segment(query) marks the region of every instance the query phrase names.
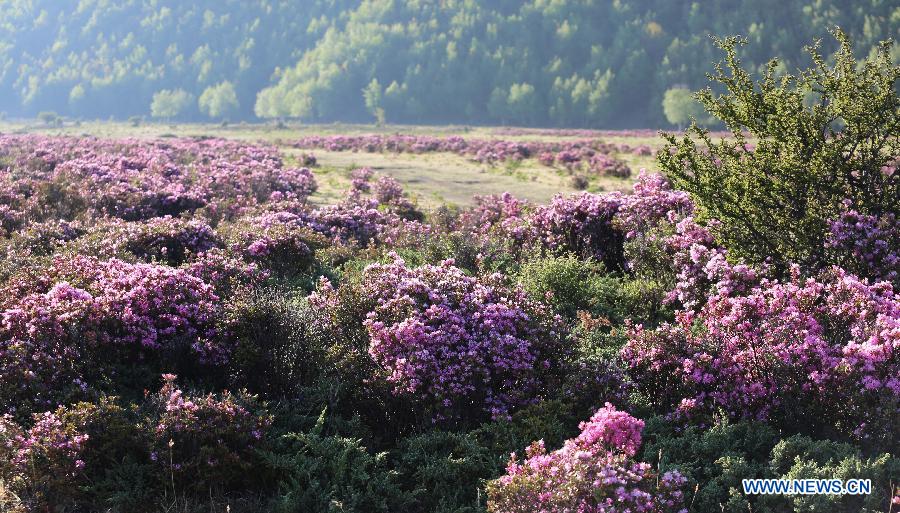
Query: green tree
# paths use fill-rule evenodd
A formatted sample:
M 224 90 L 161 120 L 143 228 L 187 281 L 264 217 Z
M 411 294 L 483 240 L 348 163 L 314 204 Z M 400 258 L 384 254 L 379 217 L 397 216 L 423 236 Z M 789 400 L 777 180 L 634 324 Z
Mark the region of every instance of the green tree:
M 362 90 L 365 104 L 368 112 L 376 118 L 376 122 L 378 126 L 383 126 L 385 123 L 385 111 L 383 107 L 383 100 L 382 87 L 376 78 L 373 78 L 366 88 Z
M 776 75 L 778 60 L 771 61 L 761 79 L 756 83 L 737 57 L 737 46 L 745 42 L 736 38 L 716 41 L 726 54 L 724 62 L 718 64 L 712 79 L 724 86 L 725 94 L 717 95 L 709 86 L 696 96 L 710 113 L 722 121 L 734 137 L 713 144 L 707 131 L 694 125 L 680 140 L 666 133 L 667 146 L 657 154 L 660 164 L 678 188 L 691 192 L 702 217 L 718 219 L 717 235 L 733 256 L 755 262 L 771 259 L 776 268 L 785 271 L 789 263 L 799 263 L 803 272 L 811 272 L 831 264 L 823 248 L 830 222 L 848 208 L 886 220 L 900 214 L 900 173 L 883 171 L 900 151 L 900 100 L 897 89 L 900 67 L 891 62 L 891 44 L 886 41 L 872 57 L 862 62 L 855 60 L 849 38 L 838 30 L 834 34 L 840 46 L 831 67 L 815 46 L 809 49 L 814 65 L 798 75 Z M 745 131 L 751 134 L 755 148 L 746 138 Z
M 527 83 L 513 84 L 510 88 L 507 100 L 508 112 L 514 121 L 521 124 L 531 124 L 534 120 L 538 106 L 538 101 L 534 86 Z
M 663 110 L 666 118 L 671 124 L 676 126 L 680 129 L 689 124 L 692 119 L 700 120 L 704 113 L 703 106 L 696 100 L 688 89 L 681 87 L 675 87 L 667 90 L 664 95 L 662 103 Z
M 231 82 L 225 81 L 216 85 L 208 87 L 202 94 L 199 99 L 199 107 L 202 112 L 211 118 L 218 119 L 223 119 L 234 113 L 239 107 L 239 103 L 235 89 Z
M 61 119 L 57 113 L 53 111 L 43 111 L 37 114 L 37 118 L 41 121 L 47 125 L 57 125 L 61 124 Z
M 501 121 L 501 123 L 505 123 L 508 117 L 508 91 L 497 86 L 492 92 L 488 101 L 487 108 L 490 115 L 494 118 Z
M 181 89 L 173 90 L 161 90 L 154 94 L 151 104 L 151 115 L 154 117 L 168 120 L 182 115 L 190 106 L 193 102 L 193 97 L 187 92 Z

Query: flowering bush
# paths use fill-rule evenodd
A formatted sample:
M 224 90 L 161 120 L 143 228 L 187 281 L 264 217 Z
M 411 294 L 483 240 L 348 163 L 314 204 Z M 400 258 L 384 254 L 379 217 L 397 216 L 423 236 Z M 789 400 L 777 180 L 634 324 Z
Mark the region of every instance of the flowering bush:
M 261 268 L 257 263 L 247 262 L 239 256 L 221 249 L 216 248 L 203 253 L 194 261 L 183 266 L 184 271 L 189 275 L 196 277 L 205 283 L 210 284 L 218 297 L 223 298 L 231 296 L 236 290 L 256 287 L 262 284 L 269 276 L 269 272 Z
M 504 236 L 523 243 L 529 235 L 526 220 L 530 206 L 527 201 L 517 199 L 507 192 L 500 195 L 478 196 L 474 198 L 475 205 L 461 214 L 456 224 L 455 228 L 461 231 L 486 235 L 494 231 L 498 231 Z
M 536 208 L 530 219 L 535 239 L 552 250 L 563 252 L 572 252 L 580 256 L 594 258 L 605 263 L 608 269 L 620 269 L 624 263 L 622 233 L 614 227 L 612 222 L 623 200 L 620 194 L 614 193 L 600 195 L 581 193 L 570 197 L 556 196 L 549 205 Z
M 562 327 L 553 319 L 547 319 L 542 306 L 529 300 L 523 292 L 507 289 L 498 283 L 498 277 L 479 279 L 467 276 L 449 261 L 437 266 L 407 267 L 401 259 L 388 264 L 373 264 L 366 269 L 361 281 L 362 295 L 372 300 L 375 306 L 366 316 L 365 325 L 371 339 L 369 354 L 385 370 L 385 379 L 392 384 L 396 394 L 407 395 L 427 405 L 438 419 L 479 414 L 478 409 L 495 417 L 507 415 L 511 408 L 534 401 L 542 392 L 543 378 L 551 374 L 558 366 L 557 360 L 564 352 Z M 326 287 L 312 300 L 320 305 L 335 294 Z
M 225 393 L 219 397 L 212 395 L 192 396 L 177 388 L 174 375 L 165 374 L 163 386 L 154 401 L 150 401 L 151 417 L 154 421 L 151 459 L 176 480 L 176 486 L 186 489 L 205 491 L 210 487 L 228 490 L 252 480 L 247 479 L 246 472 L 252 468 L 256 449 L 262 445 L 267 430 L 271 424 L 271 417 L 253 396 Z
M 52 407 L 60 400 L 78 397 L 86 387 L 82 374 L 85 351 L 83 340 L 92 338 L 91 326 L 99 312 L 93 296 L 64 282 L 56 285 L 45 293 L 31 294 L 21 299 L 17 307 L 3 310 L 0 328 L 0 406 L 3 411 L 23 416 L 34 410 Z
M 220 239 L 209 225 L 199 220 L 184 220 L 168 216 L 160 218 L 155 218 L 143 223 L 130 223 L 122 237 L 124 248 L 142 260 L 161 262 L 176 266 L 221 244 Z
M 520 463 L 513 452 L 506 475 L 488 484 L 488 511 L 495 513 L 526 511 L 570 511 L 606 513 L 625 512 L 688 512 L 683 506 L 683 494 L 680 488 L 686 480 L 675 470 L 659 475 L 653 472 L 649 464 L 635 461 L 634 457 L 641 443 L 641 433 L 644 423 L 607 403 L 587 421 L 580 424 L 581 432 L 576 438 L 566 441 L 561 449 L 548 453 L 542 441 L 534 442 L 526 452 L 527 459 Z
M 268 212 L 262 214 L 241 219 L 237 222 L 223 229 L 230 244 L 231 250 L 245 260 L 280 276 L 288 277 L 311 271 L 315 263 L 315 250 L 327 245 L 328 241 L 325 237 L 311 230 L 303 221 L 301 217 L 290 212 Z
M 317 188 L 309 168 L 286 168 L 274 148 L 221 140 L 195 140 L 179 139 L 164 141 L 118 140 L 59 137 L 0 135 L 0 156 L 12 162 L 14 173 L 5 175 L 0 184 L 0 218 L 5 226 L 16 228 L 23 220 L 70 219 L 86 213 L 93 217 L 111 216 L 128 220 L 140 220 L 168 215 L 175 216 L 202 208 L 215 217 L 232 216 L 247 208 L 275 199 L 304 199 Z
M 342 135 L 303 137 L 294 144 L 299 148 L 318 148 L 335 151 L 412 153 L 443 152 L 465 156 L 474 161 L 493 165 L 505 161 L 518 161 L 536 156 L 541 164 L 551 166 L 556 162 L 565 167 L 573 168 L 583 164 L 601 174 L 623 177 L 630 176 L 630 170 L 624 162 L 609 155 L 619 150 L 615 145 L 605 143 L 595 138 L 561 142 L 537 141 L 515 141 L 492 139 L 465 139 L 459 136 L 441 137 L 418 135 L 386 135 L 370 134 L 354 136 Z M 595 161 L 595 156 L 603 156 Z
M 612 176 L 620 178 L 628 178 L 631 174 L 631 169 L 626 163 L 606 154 L 598 153 L 590 157 L 587 163 L 587 167 L 591 172 L 601 176 Z
M 52 506 L 69 506 L 75 494 L 73 490 L 84 468 L 83 453 L 89 436 L 80 430 L 78 425 L 63 420 L 64 408 L 57 411 L 34 415 L 32 427 L 25 429 L 21 428 L 8 416 L 0 417 L 0 477 L 20 495 L 27 507 L 38 510 Z
M 820 280 L 794 278 L 787 282 L 764 280 L 746 294 L 730 295 L 721 292 L 712 296 L 698 315 L 682 311 L 675 325 L 664 325 L 654 331 L 635 326 L 623 353 L 637 383 L 664 407 L 674 407 L 678 413 L 689 417 L 723 411 L 734 417 L 803 420 L 812 429 L 835 428 L 846 435 L 878 439 L 898 436 L 888 419 L 900 400 L 900 367 L 897 356 L 900 300 L 888 283 L 870 285 L 837 269 Z M 810 425 L 810 418 L 822 419 L 818 426 Z M 812 409 L 816 416 L 804 415 Z
M 853 210 L 847 210 L 836 220 L 831 222 L 830 231 L 826 239 L 825 248 L 831 254 L 831 260 L 838 263 L 844 268 L 861 276 L 877 280 L 891 281 L 895 287 L 900 286 L 900 227 L 894 214 L 888 213 L 879 218 L 874 216 L 862 214 Z
M 87 377 L 98 373 L 120 353 L 139 362 L 150 356 L 171 360 L 186 352 L 201 363 L 220 363 L 228 357 L 229 343 L 216 335 L 214 324 L 219 310 L 218 299 L 211 287 L 183 270 L 152 264 L 130 264 L 117 260 L 102 262 L 86 257 L 76 257 L 68 260 L 58 258 L 43 276 L 45 282 L 31 282 L 19 289 L 6 289 L 16 299 L 1 312 L 0 337 L 0 401 L 7 412 L 26 405 L 46 406 L 88 388 Z
M 8 258 L 24 259 L 28 257 L 38 256 L 47 256 L 53 254 L 67 243 L 83 235 L 85 231 L 80 223 L 61 220 L 53 220 L 44 222 L 30 224 L 11 234 L 10 239 L 6 247 Z

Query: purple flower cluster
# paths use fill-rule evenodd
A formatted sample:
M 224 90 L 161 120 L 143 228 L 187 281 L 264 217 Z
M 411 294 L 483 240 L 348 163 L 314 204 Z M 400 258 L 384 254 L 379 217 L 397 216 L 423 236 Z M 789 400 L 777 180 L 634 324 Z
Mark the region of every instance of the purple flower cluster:
M 820 408 L 820 418 L 835 420 L 839 428 L 859 436 L 880 435 L 874 432 L 900 401 L 900 298 L 886 281 L 872 285 L 836 268 L 821 279 L 763 280 L 746 293 L 732 294 L 721 291 L 712 295 L 699 313 L 681 312 L 677 323 L 649 331 L 638 325 L 632 329 L 622 354 L 637 382 L 652 396 L 677 407 L 678 412 L 687 416 L 708 415 L 721 410 L 734 417 L 765 419 L 787 415 L 800 406 Z
M 713 291 L 729 294 L 740 292 L 757 283 L 766 272 L 765 268 L 758 269 L 742 264 L 731 264 L 726 258 L 727 252 L 716 243 L 710 229 L 696 222 L 693 216 L 695 207 L 687 193 L 672 190 L 670 184 L 661 176 L 642 171 L 631 195 L 622 196 L 622 202 L 612 224 L 624 232 L 626 266 L 633 270 L 650 267 L 654 273 L 667 273 L 675 276 L 675 282 L 666 300 L 693 309 L 702 306 Z M 709 225 L 715 226 L 714 220 Z
M 184 345 L 201 362 L 213 363 L 223 361 L 228 355 L 227 343 L 217 336 L 214 325 L 220 306 L 212 287 L 183 270 L 155 264 L 131 264 L 114 259 L 105 262 L 86 257 L 64 258 L 59 256 L 39 280 L 24 280 L 10 285 L 4 290 L 9 296 L 0 316 L 0 399 L 6 412 L 25 405 L 47 406 L 71 393 L 86 390 L 85 375 L 98 367 L 120 348 L 140 354 L 164 353 Z
M 12 467 L 6 471 L 27 476 L 36 468 L 40 468 L 45 476 L 52 475 L 57 479 L 72 479 L 84 466 L 84 462 L 81 458 L 88 435 L 78 431 L 75 426 L 65 423 L 56 412 L 47 412 L 35 414 L 31 428 L 23 430 L 8 416 L 0 417 L 0 453 L 8 453 L 6 465 Z M 0 470 L 5 465 L 0 462 Z
M 227 231 L 233 252 L 242 256 L 245 261 L 258 264 L 265 269 L 280 268 L 284 270 L 302 271 L 307 269 L 313 260 L 313 246 L 324 245 L 326 241 L 303 224 L 301 217 L 289 212 L 270 212 L 242 219 Z
M 589 158 L 587 162 L 587 168 L 590 173 L 602 176 L 612 176 L 622 178 L 628 178 L 631 174 L 631 169 L 626 163 L 607 154 L 600 153 L 596 153 Z
M 667 180 L 660 175 L 641 170 L 637 181 L 633 187 L 633 194 L 623 197 L 623 202 L 616 216 L 616 222 L 625 231 L 626 237 L 630 239 L 648 232 L 662 222 L 671 221 L 674 215 L 679 219 L 694 213 L 694 205 L 688 193 L 673 190 Z
M 371 180 L 374 175 L 374 171 L 370 168 L 365 167 L 356 169 L 351 172 L 351 186 L 347 196 L 351 198 L 356 198 L 365 193 L 369 193 L 371 190 Z
M 211 215 L 222 217 L 232 216 L 244 209 L 268 201 L 273 196 L 285 199 L 304 199 L 317 188 L 310 169 L 285 167 L 275 148 L 222 140 L 196 140 L 178 139 L 169 141 L 109 140 L 66 137 L 24 136 L 0 136 L 0 158 L 12 163 L 0 182 L 0 220 L 7 229 L 16 227 L 23 222 L 50 219 L 71 219 L 85 213 L 94 217 L 111 216 L 127 220 L 139 220 L 168 215 L 174 216 L 203 208 Z
M 192 396 L 179 389 L 175 383 L 176 376 L 167 373 L 164 377 L 164 383 L 155 400 L 153 416 L 156 425 L 152 427 L 152 451 L 150 458 L 180 480 L 189 483 L 196 480 L 214 483 L 219 479 L 242 477 L 241 473 L 248 468 L 255 451 L 261 444 L 272 421 L 271 417 L 257 404 L 252 396 L 236 396 L 231 394 Z
M 500 195 L 476 196 L 474 199 L 475 205 L 462 213 L 457 221 L 455 228 L 470 233 L 485 235 L 498 230 L 506 236 L 518 242 L 526 240 L 530 233 L 526 221 L 530 206 L 527 201 L 517 199 L 507 192 Z
M 565 442 L 561 449 L 548 453 L 542 440 L 532 444 L 526 451 L 526 459 L 520 463 L 513 452 L 505 475 L 488 485 L 488 510 L 492 513 L 510 513 L 522 510 L 522 505 L 528 505 L 529 511 L 551 512 L 564 511 L 591 513 L 622 513 L 626 512 L 685 513 L 681 488 L 687 480 L 676 471 L 656 474 L 649 464 L 635 461 L 634 457 L 640 445 L 644 423 L 607 403 L 587 421 L 580 424 L 581 434 Z
M 557 251 L 568 251 L 584 257 L 594 258 L 605 263 L 609 269 L 620 268 L 623 264 L 623 240 L 622 232 L 613 226 L 613 220 L 623 201 L 622 195 L 615 193 L 600 195 L 588 193 L 581 193 L 566 197 L 558 195 L 547 205 L 537 207 L 530 218 L 534 238 L 545 246 Z
M 410 269 L 398 257 L 392 264 L 372 264 L 364 272 L 360 294 L 374 302 L 374 309 L 367 314 L 365 325 L 371 340 L 369 351 L 371 356 L 383 369 L 396 394 L 408 396 L 430 407 L 436 420 L 486 412 L 495 417 L 504 417 L 514 407 L 535 401 L 540 395 L 542 378 L 553 371 L 563 353 L 563 334 L 558 319 L 547 316 L 542 306 L 528 299 L 523 292 L 501 286 L 498 276 L 478 278 L 468 276 L 448 261 L 439 266 L 428 265 Z M 336 293 L 326 285 L 312 298 L 313 304 L 324 305 Z
M 260 285 L 269 277 L 269 272 L 263 269 L 256 263 L 246 261 L 242 258 L 229 252 L 216 248 L 203 253 L 194 261 L 184 266 L 185 273 L 198 278 L 211 286 L 219 297 L 225 297 L 230 295 L 237 289 L 250 288 Z
M 115 235 L 107 238 L 107 242 L 115 246 L 119 246 L 129 253 L 145 261 L 159 262 L 177 266 L 211 249 L 221 246 L 222 242 L 211 226 L 200 220 L 191 220 L 167 216 L 148 220 L 144 222 L 125 222 L 119 224 L 120 228 Z
M 610 155 L 617 151 L 617 146 L 593 139 L 559 142 L 535 141 L 514 141 L 491 139 L 466 139 L 458 136 L 440 137 L 417 135 L 385 135 L 371 134 L 353 136 L 341 135 L 304 137 L 294 144 L 300 148 L 314 148 L 335 151 L 412 153 L 416 154 L 436 152 L 458 154 L 480 163 L 493 164 L 506 161 L 515 161 L 537 157 L 542 164 L 551 166 L 555 163 L 566 166 L 587 162 L 596 156 L 598 161 L 587 166 L 592 170 L 617 176 L 628 176 L 627 167 L 624 162 L 615 159 Z
M 826 249 L 831 255 L 830 260 L 838 263 L 844 268 L 865 277 L 892 282 L 896 286 L 900 285 L 900 225 L 893 214 L 887 214 L 881 217 L 862 214 L 853 210 L 848 210 L 831 223 L 829 235 L 826 242 Z

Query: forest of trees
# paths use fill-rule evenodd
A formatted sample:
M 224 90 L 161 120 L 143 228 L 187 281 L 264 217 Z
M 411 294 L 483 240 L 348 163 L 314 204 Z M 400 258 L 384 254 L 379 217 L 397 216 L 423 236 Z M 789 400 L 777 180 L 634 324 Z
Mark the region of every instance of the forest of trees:
M 169 0 L 10 0 L 0 3 L 0 111 L 15 118 L 50 111 L 72 118 L 152 116 L 168 120 L 253 120 L 261 118 L 291 118 L 319 122 L 459 123 L 591 127 L 650 127 L 668 124 L 663 102 L 667 90 L 699 88 L 717 55 L 709 35 L 743 35 L 750 42 L 740 50 L 745 64 L 760 71 L 770 56 L 779 55 L 786 71 L 809 64 L 802 46 L 821 37 L 825 55 L 837 46 L 827 30 L 840 25 L 861 49 L 873 48 L 878 40 L 897 37 L 900 30 L 900 6 L 881 0 L 805 0 L 798 2 L 721 0 L 691 3 L 662 0 L 306 0 L 302 3 L 285 0 L 203 0 L 192 2 Z M 670 109 L 680 95 L 670 93 Z

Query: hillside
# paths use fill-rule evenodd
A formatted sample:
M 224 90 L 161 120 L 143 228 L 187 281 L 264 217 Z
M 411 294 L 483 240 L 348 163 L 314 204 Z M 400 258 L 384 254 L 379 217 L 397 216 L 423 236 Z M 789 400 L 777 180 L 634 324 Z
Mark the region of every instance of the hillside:
M 0 110 L 11 116 L 31 116 L 48 109 L 70 117 L 97 118 L 149 115 L 154 92 L 183 89 L 193 101 L 179 115 L 186 119 L 204 119 L 196 101 L 206 89 L 226 81 L 234 85 L 236 106 L 211 117 L 238 120 L 289 116 L 311 121 L 370 121 L 380 114 L 387 122 L 500 124 L 595 127 L 644 127 L 665 125 L 660 101 L 669 87 L 699 88 L 717 55 L 709 35 L 744 35 L 750 43 L 743 49 L 745 64 L 758 70 L 771 55 L 781 56 L 787 70 L 808 64 L 802 46 L 821 37 L 827 53 L 834 49 L 827 29 L 839 25 L 864 49 L 900 32 L 900 6 L 878 0 L 851 3 L 833 0 L 795 2 L 718 0 L 701 4 L 658 0 L 604 0 L 458 1 L 313 0 L 298 9 L 295 3 L 282 0 L 176 2 L 172 0 L 87 0 L 67 2 L 13 0 L 0 5 Z

